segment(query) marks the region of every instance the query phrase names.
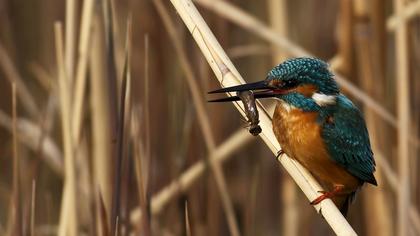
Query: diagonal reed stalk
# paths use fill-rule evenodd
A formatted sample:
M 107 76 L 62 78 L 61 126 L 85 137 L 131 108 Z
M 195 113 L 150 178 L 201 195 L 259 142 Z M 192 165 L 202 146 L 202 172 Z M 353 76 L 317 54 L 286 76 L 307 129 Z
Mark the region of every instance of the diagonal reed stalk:
M 39 110 L 34 97 L 30 92 L 28 88 L 24 82 L 16 67 L 13 63 L 12 60 L 1 42 L 0 43 L 0 66 L 4 70 L 5 76 L 9 81 L 11 83 L 15 83 L 16 85 L 17 93 L 21 101 L 23 106 L 29 113 L 33 118 L 37 118 L 39 114 Z
M 42 153 L 46 154 L 41 156 L 43 159 L 58 176 L 62 176 L 63 174 L 62 154 L 54 140 L 50 136 L 46 136 L 40 145 L 39 141 L 42 135 L 42 130 L 40 126 L 27 119 L 23 118 L 17 118 L 17 124 L 18 140 L 27 147 L 32 150 L 36 152 L 40 146 L 41 146 Z M 0 125 L 13 134 L 13 129 L 12 120 L 10 116 L 4 112 L 5 111 L 0 110 Z
M 52 161 L 46 161 L 46 163 L 51 165 L 54 170 L 58 169 L 56 164 L 49 164 L 52 163 L 56 163 L 60 164 L 61 154 L 53 154 L 59 152 L 58 147 L 49 135 L 48 131 L 54 119 L 51 117 L 54 113 L 56 105 L 56 96 L 52 88 L 55 84 L 50 74 L 43 68 L 36 63 L 32 63 L 29 67 L 29 69 L 33 74 L 37 81 L 46 91 L 50 93 L 46 110 L 46 115 L 42 115 L 43 111 L 39 112 L 39 119 L 34 118 L 41 121 L 37 124 L 25 118 L 21 117 L 17 119 L 18 125 L 17 124 L 19 134 L 18 138 L 20 142 L 24 144 L 31 149 L 38 153 L 42 153 L 47 152 L 47 159 L 51 158 Z M 0 126 L 2 126 L 8 131 L 12 132 L 12 127 L 11 120 L 7 114 L 0 109 Z M 43 126 L 45 123 L 48 127 L 47 131 Z M 16 81 L 21 79 L 19 77 Z
M 244 81 L 223 50 L 192 2 L 188 0 L 171 0 L 172 3 L 180 16 L 191 33 L 215 74 L 223 87 L 243 84 Z M 303 168 L 300 164 L 284 155 L 279 160 L 303 191 L 310 201 L 319 196 L 320 186 L 307 170 Z M 318 205 L 314 206 L 322 215 L 337 235 L 356 235 L 353 229 L 339 211 L 331 200 L 327 199 L 322 202 Z M 260 123 L 263 131 L 260 135 L 271 151 L 275 154 L 281 149 L 276 139 L 272 130 L 270 117 L 262 105 L 258 102 L 258 107 L 260 111 Z M 244 116 L 243 108 L 239 102 L 234 102 L 236 107 Z
M 204 102 L 200 93 L 201 91 L 193 73 L 191 64 L 189 62 L 185 50 L 183 49 L 182 42 L 178 35 L 175 27 L 170 17 L 161 0 L 155 0 L 153 1 L 163 21 L 165 27 L 172 41 L 179 58 L 182 69 L 184 70 L 186 81 L 189 87 L 195 109 L 198 116 L 198 121 L 208 150 L 211 154 L 215 150 L 216 146 L 213 133 L 210 124 L 209 118 L 204 106 Z M 233 206 L 230 198 L 224 174 L 220 165 L 211 159 L 207 159 L 209 160 L 210 169 L 214 177 L 223 205 L 224 210 L 227 218 L 229 228 L 231 235 L 236 236 L 240 235 L 237 221 L 235 217 Z
M 53 80 L 52 76 L 49 71 L 48 71 L 40 65 L 37 63 L 31 63 L 28 68 L 35 78 L 40 86 L 46 91 L 51 91 L 53 86 L 55 86 L 55 80 Z

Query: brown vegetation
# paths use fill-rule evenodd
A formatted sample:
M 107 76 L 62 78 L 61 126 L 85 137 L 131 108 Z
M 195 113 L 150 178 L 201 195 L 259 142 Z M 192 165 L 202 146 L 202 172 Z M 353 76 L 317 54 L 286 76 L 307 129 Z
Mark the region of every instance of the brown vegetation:
M 288 0 L 246 1 L 194 0 L 195 4 L 216 37 L 212 38 L 197 15 L 185 19 L 191 12 L 182 12 L 181 3 L 190 0 L 154 1 L 74 0 L 0 0 L 0 79 L 0 128 L 0 235 L 293 235 L 324 235 L 333 233 L 328 225 L 336 232 L 348 232 L 352 230 L 328 200 L 321 207 L 325 220 L 320 217 L 273 155 L 278 149 L 278 143 L 273 139 L 270 122 L 273 103 L 264 100 L 265 110 L 260 110 L 261 137 L 268 146 L 248 133 L 242 118 L 233 106 L 207 104 L 206 91 L 220 87 L 215 77 L 224 85 L 243 82 L 241 75 L 249 82 L 263 79 L 270 68 L 288 57 L 315 56 L 329 62 L 344 92 L 364 110 L 378 167 L 377 176 L 379 187 L 365 187 L 351 208 L 348 222 L 359 235 L 420 235 L 418 172 L 419 165 L 420 79 L 420 0 L 339 0 L 294 1 Z M 309 199 L 315 197 L 319 188 L 307 172 L 286 157 L 281 162 Z

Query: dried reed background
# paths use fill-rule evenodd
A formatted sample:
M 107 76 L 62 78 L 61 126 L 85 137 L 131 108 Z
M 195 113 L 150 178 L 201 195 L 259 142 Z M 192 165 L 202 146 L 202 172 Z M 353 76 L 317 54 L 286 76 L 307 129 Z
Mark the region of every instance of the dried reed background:
M 333 234 L 328 225 L 313 209 L 264 144 L 247 133 L 239 113 L 230 105 L 206 105 L 206 91 L 219 87 L 210 68 L 171 4 L 163 1 L 104 1 L 0 0 L 0 79 L 0 90 L 3 96 L 0 102 L 0 235 L 137 235 L 318 235 Z M 244 1 L 196 0 L 197 7 L 247 82 L 261 80 L 272 66 L 289 57 L 312 55 L 329 61 L 343 89 L 364 111 L 378 165 L 379 188 L 365 187 L 350 211 L 349 222 L 359 235 L 420 235 L 418 174 L 420 82 L 420 19 L 420 0 L 340 0 L 288 1 L 284 0 Z

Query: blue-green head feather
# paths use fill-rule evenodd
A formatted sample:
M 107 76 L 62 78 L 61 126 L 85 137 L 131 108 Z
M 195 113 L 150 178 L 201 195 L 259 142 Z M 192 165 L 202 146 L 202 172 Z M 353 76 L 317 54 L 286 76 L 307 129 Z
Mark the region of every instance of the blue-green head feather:
M 328 67 L 328 64 L 316 58 L 292 58 L 276 66 L 268 73 L 267 78 L 268 83 L 279 88 L 288 91 L 275 97 L 303 110 L 312 111 L 320 109 L 320 103 L 315 99 L 330 98 L 334 99 L 339 93 L 339 88 L 331 72 Z M 304 93 L 304 86 L 314 89 L 312 93 Z M 302 89 L 296 89 L 301 87 Z M 312 96 L 318 94 L 314 97 Z
M 313 58 L 293 58 L 286 61 L 274 67 L 268 74 L 267 79 L 270 80 L 276 80 L 296 85 L 311 84 L 317 87 L 319 92 L 328 95 L 337 95 L 339 92 L 339 88 L 333 77 L 333 75 L 328 68 L 328 64 L 319 59 Z

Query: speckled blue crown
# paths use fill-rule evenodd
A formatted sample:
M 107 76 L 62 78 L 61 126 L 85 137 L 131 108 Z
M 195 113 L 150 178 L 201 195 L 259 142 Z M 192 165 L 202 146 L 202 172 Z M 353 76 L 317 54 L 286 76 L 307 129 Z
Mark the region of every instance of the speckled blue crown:
M 316 85 L 321 93 L 330 94 L 339 94 L 339 88 L 337 84 L 333 78 L 333 74 L 328 70 L 328 64 L 321 60 L 314 58 L 292 58 L 294 59 L 289 59 L 273 68 L 268 74 L 267 79 L 292 80 L 292 79 L 297 80 L 302 84 L 312 84 Z

